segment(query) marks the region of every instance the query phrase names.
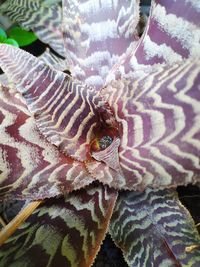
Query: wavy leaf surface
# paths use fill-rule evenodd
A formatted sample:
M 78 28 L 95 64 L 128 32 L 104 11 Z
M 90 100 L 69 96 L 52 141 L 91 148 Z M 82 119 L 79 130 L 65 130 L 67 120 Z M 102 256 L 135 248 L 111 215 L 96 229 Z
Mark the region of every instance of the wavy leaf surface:
M 181 204 L 178 199 L 177 194 L 172 190 L 158 190 L 148 189 L 143 192 L 136 192 L 122 193 L 117 203 L 111 220 L 110 229 L 110 234 L 115 242 L 123 251 L 126 260 L 131 267 L 145 267 L 154 266 L 164 267 L 168 266 L 173 267 L 196 267 L 200 265 L 200 237 L 195 227 L 194 222 L 189 213 Z
M 105 187 L 92 185 L 86 189 L 71 193 L 63 199 L 47 200 L 44 205 L 40 206 L 15 233 L 0 249 L 0 261 L 3 266 L 25 266 L 30 267 L 59 266 L 66 267 L 70 266 L 77 267 L 88 267 L 92 264 L 107 231 L 108 225 L 110 219 L 117 195 L 115 191 Z
M 34 120 L 31 116 L 25 105 L 16 94 L 10 93 L 8 89 L 1 87 L 0 90 L 0 172 L 0 198 L 34 199 L 47 198 L 62 194 L 87 185 L 93 181 L 93 179 L 86 170 L 84 164 L 73 160 L 67 157 L 54 146 L 45 139 L 38 130 Z
M 178 62 L 180 62 L 186 58 L 193 57 L 193 58 L 200 57 L 200 19 L 199 21 L 200 13 L 200 8 L 198 0 L 169 1 L 165 0 L 153 0 L 152 2 L 150 15 L 146 29 L 136 48 L 131 51 L 124 60 L 115 65 L 115 66 L 107 78 L 107 80 L 111 80 L 114 76 L 119 76 L 119 71 L 122 75 L 126 74 L 129 78 L 134 72 L 142 69 L 150 72 L 154 64 L 160 64 L 164 63 L 171 64 Z
M 64 47 L 62 31 L 61 27 L 62 9 L 60 5 L 54 1 L 54 3 L 48 4 L 47 1 L 37 0 L 6 0 L 0 7 L 1 12 L 9 17 L 14 23 L 18 23 L 27 30 L 31 30 L 36 33 L 37 37 L 43 42 L 49 45 L 58 53 L 63 56 L 65 56 L 65 51 Z
M 88 146 L 94 135 L 94 129 L 101 128 L 102 120 L 109 120 L 111 116 L 107 107 L 95 89 L 82 84 L 81 82 L 73 81 L 69 76 L 50 67 L 39 60 L 30 54 L 24 51 L 11 46 L 2 44 L 0 47 L 0 65 L 4 71 L 15 84 L 16 87 L 25 99 L 29 109 L 34 116 L 38 127 L 41 132 L 49 141 L 57 146 L 68 155 L 81 161 L 87 160 Z
M 101 91 L 102 92 L 112 108 L 116 119 L 119 124 L 121 143 L 119 150 L 119 161 L 126 184 L 123 188 L 132 189 L 143 189 L 148 185 L 158 187 L 176 186 L 182 184 L 192 183 L 200 180 L 200 166 L 199 162 L 200 148 L 200 144 L 199 140 L 200 136 L 200 96 L 199 92 L 200 76 L 200 64 L 198 60 L 194 61 L 187 60 L 179 64 L 175 64 L 172 66 L 158 66 L 151 74 L 147 74 L 127 80 L 121 80 L 115 81 Z
M 46 64 L 53 67 L 53 68 L 57 70 L 61 71 L 65 72 L 64 71 L 69 69 L 69 63 L 68 65 L 67 60 L 59 57 L 53 53 L 51 52 L 49 48 L 47 48 L 43 54 L 38 57 L 38 59 L 42 61 Z
M 84 81 L 88 84 L 93 85 L 99 88 L 104 84 L 106 75 L 107 75 L 111 67 L 118 61 L 121 56 L 125 56 L 127 52 L 134 47 L 138 38 L 135 29 L 137 25 L 139 17 L 139 0 L 125 1 L 104 1 L 96 0 L 98 1 L 89 0 L 85 1 L 63 0 L 63 23 L 64 35 L 66 46 L 66 51 L 72 65 L 70 70 L 73 76 L 80 80 Z

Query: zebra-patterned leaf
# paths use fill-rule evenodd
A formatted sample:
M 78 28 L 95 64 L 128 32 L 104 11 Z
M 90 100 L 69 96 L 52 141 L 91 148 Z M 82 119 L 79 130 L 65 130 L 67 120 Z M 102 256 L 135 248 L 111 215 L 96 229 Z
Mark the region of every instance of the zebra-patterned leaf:
M 96 0 L 98 1 L 89 0 L 85 1 L 69 0 L 63 0 L 63 21 L 64 37 L 66 45 L 66 50 L 72 65 L 71 69 L 72 75 L 80 80 L 84 81 L 88 84 L 96 86 L 98 88 L 104 84 L 106 75 L 112 66 L 118 61 L 120 57 L 125 55 L 128 51 L 133 49 L 138 39 L 135 29 L 137 25 L 139 17 L 139 0 L 123 1 L 116 1 L 110 0 L 104 1 Z
M 58 53 L 64 57 L 65 53 L 62 30 L 61 25 L 62 14 L 62 10 L 61 6 L 57 3 L 53 3 L 48 5 L 45 1 L 41 0 L 6 0 L 0 7 L 0 12 L 8 16 L 14 23 L 19 23 L 23 27 L 28 30 L 32 30 L 37 36 L 41 41 L 49 45 Z
M 138 44 L 137 48 L 131 52 L 123 62 L 121 62 L 115 66 L 109 75 L 108 80 L 112 79 L 114 74 L 119 77 L 119 72 L 129 76 L 133 75 L 136 70 L 146 69 L 151 72 L 152 65 L 156 64 L 167 63 L 173 64 L 186 58 L 193 57 L 200 57 L 200 9 L 199 0 L 185 0 L 179 1 L 171 0 L 173 1 L 163 0 L 153 0 L 148 24 L 144 33 Z
M 199 56 L 200 44 L 200 19 L 199 21 L 200 14 L 200 10 L 199 1 L 190 1 L 186 0 L 182 1 L 174 1 L 171 3 L 166 0 L 157 0 L 152 2 L 151 17 L 149 21 L 148 29 L 144 37 L 140 42 L 140 45 L 136 51 L 134 55 L 138 60 L 139 64 L 151 65 L 157 63 L 164 63 L 162 62 L 173 63 L 182 60 L 183 58 L 194 57 Z
M 7 76 L 3 73 L 4 74 L 0 74 L 0 85 L 3 85 L 5 87 L 9 87 L 9 81 Z
M 84 164 L 73 160 L 67 157 L 54 146 L 45 139 L 38 130 L 34 120 L 31 116 L 24 103 L 22 103 L 16 94 L 11 94 L 7 88 L 0 87 L 0 92 L 0 198 L 34 199 L 47 198 L 62 194 L 85 186 L 92 182 L 93 179 L 86 170 Z
M 18 89 L 25 99 L 29 109 L 34 116 L 38 127 L 43 135 L 52 143 L 59 147 L 63 152 L 72 157 L 81 161 L 86 160 L 89 150 L 89 144 L 93 138 L 95 129 L 100 128 L 103 117 L 107 120 L 111 115 L 104 106 L 104 102 L 95 89 L 84 85 L 80 82 L 72 80 L 69 76 L 50 67 L 30 54 L 22 50 L 8 45 L 0 44 L 0 65 L 4 71 L 15 84 Z
M 200 62 L 187 60 L 179 64 L 175 64 L 172 66 L 157 66 L 152 73 L 127 80 L 114 81 L 102 91 L 113 110 L 116 119 L 119 124 L 121 143 L 119 150 L 119 159 L 122 172 L 126 178 L 126 189 L 142 189 L 149 185 L 156 187 L 164 187 L 192 183 L 200 180 L 200 164 L 199 160 L 200 154 L 200 91 L 199 87 L 200 81 Z
M 40 206 L 15 233 L 0 249 L 0 265 L 8 267 L 20 266 L 29 267 L 42 267 L 47 266 L 56 267 L 60 266 L 65 267 L 89 267 L 93 262 L 107 231 L 108 225 L 114 206 L 117 194 L 114 190 L 101 186 L 93 185 L 85 189 L 71 193 L 64 199 L 47 200 L 44 205 Z
M 0 202 L 0 218 L 4 221 L 1 221 L 5 223 L 6 224 L 2 226 L 5 226 L 7 224 L 16 217 L 21 210 L 25 208 L 29 201 L 26 202 L 25 200 L 17 200 L 12 198 L 11 200 L 5 199 Z
M 200 237 L 195 227 L 194 222 L 189 213 L 181 204 L 178 199 L 177 194 L 172 190 L 164 190 L 148 189 L 143 192 L 130 192 L 122 193 L 119 198 L 111 219 L 110 228 L 110 233 L 114 241 L 122 250 L 126 260 L 131 267 L 158 267 L 196 267 L 200 266 Z
M 51 52 L 49 48 L 47 48 L 43 54 L 38 57 L 38 59 L 42 61 L 46 64 L 53 67 L 53 68 L 57 70 L 61 71 L 65 72 L 63 71 L 69 70 L 69 64 L 68 64 L 66 59 L 63 59 L 57 56 L 53 53 Z

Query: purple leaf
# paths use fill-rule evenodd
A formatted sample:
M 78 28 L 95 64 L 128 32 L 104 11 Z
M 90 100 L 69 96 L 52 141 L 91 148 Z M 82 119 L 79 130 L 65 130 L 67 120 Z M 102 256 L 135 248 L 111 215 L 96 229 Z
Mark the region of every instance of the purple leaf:
M 200 11 L 199 0 L 191 1 L 185 0 L 181 1 L 153 0 L 149 20 L 145 31 L 136 48 L 131 51 L 123 61 L 117 63 L 109 74 L 108 80 L 113 79 L 113 76 L 119 76 L 119 72 L 124 75 L 125 74 L 129 77 L 135 73 L 135 71 L 143 69 L 144 70 L 151 71 L 152 66 L 155 64 L 168 63 L 173 64 L 181 61 L 186 58 L 192 57 L 196 57 L 200 58 Z
M 200 95 L 199 91 L 200 77 L 200 62 L 187 60 L 179 64 L 175 64 L 172 66 L 158 66 L 149 73 L 127 80 L 122 80 L 114 81 L 101 91 L 102 92 L 112 108 L 116 119 L 119 125 L 119 129 L 121 140 L 121 144 L 119 148 L 119 158 L 120 164 L 126 183 L 122 188 L 133 189 L 142 189 L 149 185 L 156 187 L 164 187 L 182 185 L 195 182 L 200 180 L 200 166 L 199 162 L 200 150 L 200 144 L 199 140 L 200 136 Z
M 85 85 L 80 82 L 72 80 L 69 76 L 50 67 L 30 54 L 22 50 L 17 49 L 12 46 L 0 44 L 0 64 L 2 68 L 12 81 L 15 83 L 16 87 L 25 99 L 29 109 L 34 116 L 37 125 L 42 134 L 53 144 L 68 155 L 78 160 L 83 161 L 87 159 L 89 151 L 89 145 L 94 136 L 95 129 L 101 128 L 102 120 L 110 120 L 111 116 L 104 101 L 94 89 Z
M 0 90 L 0 172 L 0 198 L 34 199 L 47 198 L 52 197 L 86 186 L 94 180 L 87 171 L 83 163 L 75 161 L 61 153 L 58 149 L 46 140 L 37 129 L 35 122 L 28 110 L 17 94 L 10 93 L 8 89 L 1 87 Z
M 164 266 L 177 267 L 185 266 L 198 267 L 200 264 L 200 237 L 195 227 L 194 222 L 189 213 L 181 204 L 178 199 L 177 194 L 172 190 L 158 190 L 148 189 L 143 192 L 130 192 L 122 193 L 119 198 L 112 217 L 110 227 L 110 233 L 114 241 L 122 250 L 126 260 L 131 267 L 142 266 L 153 266 L 166 267 Z
M 85 189 L 71 193 L 63 199 L 55 199 L 46 201 L 45 204 L 40 206 L 14 234 L 0 249 L 0 261 L 2 266 L 34 266 L 41 267 L 48 266 L 55 267 L 59 266 L 66 267 L 74 266 L 79 267 L 87 267 L 91 266 L 93 262 L 107 231 L 109 221 L 113 210 L 117 195 L 115 191 L 106 187 L 92 185 Z
M 85 1 L 69 0 L 63 0 L 63 12 L 64 35 L 66 46 L 67 55 L 71 61 L 71 70 L 72 75 L 82 81 L 84 81 L 88 84 L 93 85 L 99 88 L 104 84 L 106 76 L 111 68 L 121 57 L 125 56 L 128 51 L 133 49 L 138 39 L 135 29 L 137 25 L 139 17 L 139 0 L 123 1 L 119 1 L 116 3 L 110 0 L 108 1 L 96 1 L 89 0 Z
M 69 69 L 69 66 L 66 59 L 62 59 L 54 54 L 54 53 L 51 52 L 49 48 L 46 48 L 45 52 L 37 58 L 42 61 L 46 64 L 53 67 L 55 69 L 60 71 L 64 71 Z

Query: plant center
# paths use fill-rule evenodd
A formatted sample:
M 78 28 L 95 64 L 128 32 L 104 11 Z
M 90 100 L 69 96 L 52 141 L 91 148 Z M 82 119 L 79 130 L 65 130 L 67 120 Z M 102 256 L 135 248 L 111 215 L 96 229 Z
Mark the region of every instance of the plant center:
M 99 145 L 100 149 L 104 150 L 105 149 L 109 146 L 110 146 L 113 141 L 113 138 L 111 136 L 105 135 L 107 136 L 103 136 L 99 141 Z

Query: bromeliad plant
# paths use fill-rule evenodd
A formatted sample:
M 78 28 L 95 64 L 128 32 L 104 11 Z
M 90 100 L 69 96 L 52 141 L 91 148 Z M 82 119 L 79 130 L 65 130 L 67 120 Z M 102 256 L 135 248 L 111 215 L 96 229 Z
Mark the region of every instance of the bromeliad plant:
M 2 199 L 45 200 L 0 248 L 0 266 L 91 266 L 108 230 L 116 245 L 120 247 L 129 266 L 200 266 L 200 239 L 189 212 L 180 204 L 175 190 L 178 185 L 200 182 L 200 161 L 200 90 L 200 40 L 199 1 L 173 1 L 153 0 L 149 22 L 142 38 L 138 40 L 135 30 L 138 19 L 139 1 L 77 1 L 63 0 L 63 34 L 66 47 L 66 56 L 72 76 L 65 74 L 22 50 L 5 44 L 0 45 L 0 65 L 14 84 L 11 90 L 5 86 L 1 86 L 0 97 L 0 166 L 1 184 L 0 195 Z M 8 1 L 8 7 L 13 5 L 27 3 L 24 1 Z M 8 14 L 17 10 L 8 8 Z

